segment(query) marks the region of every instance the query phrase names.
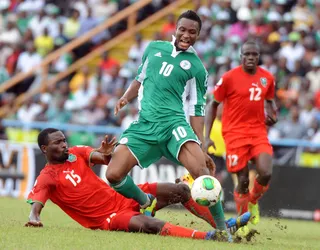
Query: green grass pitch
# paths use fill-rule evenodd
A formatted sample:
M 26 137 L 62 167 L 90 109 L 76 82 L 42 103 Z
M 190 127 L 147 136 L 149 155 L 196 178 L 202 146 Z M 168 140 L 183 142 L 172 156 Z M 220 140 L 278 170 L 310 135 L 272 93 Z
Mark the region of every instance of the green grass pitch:
M 30 207 L 24 200 L 13 199 L 9 198 L 0 198 L 0 249 L 25 249 L 112 249 L 123 250 L 136 249 L 136 250 L 157 249 L 260 249 L 280 250 L 287 249 L 320 249 L 320 224 L 312 222 L 263 218 L 260 224 L 255 227 L 260 233 L 252 242 L 235 244 L 187 239 L 132 233 L 98 231 L 94 231 L 83 228 L 67 216 L 56 206 L 50 202 L 48 202 L 42 213 L 42 220 L 44 224 L 44 228 L 28 228 L 22 227 L 28 218 Z M 194 228 L 200 230 L 209 230 L 211 227 L 201 220 L 193 216 L 187 210 L 168 209 L 157 212 L 157 217 L 175 224 Z

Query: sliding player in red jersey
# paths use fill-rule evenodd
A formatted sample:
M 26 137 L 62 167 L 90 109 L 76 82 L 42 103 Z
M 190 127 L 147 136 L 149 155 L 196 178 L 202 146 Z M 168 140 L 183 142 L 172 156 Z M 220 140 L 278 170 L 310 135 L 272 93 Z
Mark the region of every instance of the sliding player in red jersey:
M 223 135 L 226 145 L 226 152 L 227 168 L 229 172 L 237 174 L 238 180 L 238 184 L 234 192 L 234 197 L 236 204 L 237 211 L 240 215 L 249 209 L 252 215 L 251 222 L 256 225 L 260 219 L 258 203 L 257 202 L 267 190 L 272 173 L 272 159 L 273 151 L 268 139 L 266 125 L 273 125 L 277 120 L 274 102 L 275 82 L 274 78 L 269 72 L 258 66 L 260 49 L 257 43 L 249 41 L 242 45 L 241 52 L 241 65 L 225 73 L 216 85 L 214 91 L 214 99 L 208 106 L 208 111 L 206 117 L 206 127 L 211 128 L 216 115 L 218 105 L 223 102 L 222 129 Z M 248 191 L 249 179 L 249 170 L 247 165 L 249 160 L 255 161 L 257 171 L 257 175 L 252 190 Z M 210 130 L 206 130 L 206 148 L 214 144 L 210 137 Z
M 65 136 L 60 130 L 49 128 L 40 132 L 38 139 L 38 144 L 41 150 L 45 155 L 48 163 L 41 172 L 36 181 L 35 184 L 28 197 L 28 203 L 32 204 L 30 216 L 26 226 L 31 226 L 42 227 L 43 225 L 40 219 L 40 214 L 47 200 L 49 199 L 58 206 L 73 219 L 86 228 L 94 229 L 139 232 L 199 239 L 216 239 L 230 240 L 228 234 L 215 230 L 208 232 L 203 232 L 174 225 L 140 213 L 140 205 L 135 200 L 126 198 L 115 191 L 95 174 L 90 167 L 96 164 L 108 164 L 116 141 L 114 139 L 109 142 L 107 136 L 98 149 L 94 149 L 86 146 L 76 146 L 69 149 L 67 145 Z M 157 200 L 156 211 L 168 205 L 181 202 L 185 204 L 193 204 L 196 202 L 191 202 L 189 187 L 184 184 L 162 183 L 147 183 L 139 185 L 142 190 L 155 196 Z M 226 222 L 228 228 L 237 229 L 247 223 L 248 219 L 240 217 L 236 220 L 232 218 Z M 209 218 L 208 223 L 214 223 L 213 217 L 209 217 L 210 213 L 205 216 L 195 213 L 200 210 L 195 209 L 194 214 L 203 218 Z

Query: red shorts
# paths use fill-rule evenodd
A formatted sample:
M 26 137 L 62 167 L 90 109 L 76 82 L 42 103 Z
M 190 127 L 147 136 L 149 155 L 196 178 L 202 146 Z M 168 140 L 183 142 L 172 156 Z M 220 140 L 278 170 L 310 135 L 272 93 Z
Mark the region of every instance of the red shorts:
M 118 231 L 129 231 L 129 225 L 130 221 L 133 216 L 141 214 L 140 211 L 140 206 L 136 201 L 132 199 L 128 199 L 119 194 L 120 198 L 121 199 L 117 199 L 117 204 L 114 205 L 115 208 L 120 208 L 115 210 L 115 212 L 109 215 L 101 229 L 105 230 Z M 156 196 L 157 187 L 157 183 L 144 183 L 146 184 L 138 185 L 145 193 L 153 194 L 151 195 Z
M 254 136 L 252 137 L 242 137 L 225 138 L 226 144 L 226 152 L 227 150 L 226 160 L 227 170 L 232 173 L 238 172 L 247 166 L 247 163 L 253 158 L 258 155 L 262 153 L 266 153 L 272 155 L 273 155 L 273 150 L 271 144 L 266 136 Z

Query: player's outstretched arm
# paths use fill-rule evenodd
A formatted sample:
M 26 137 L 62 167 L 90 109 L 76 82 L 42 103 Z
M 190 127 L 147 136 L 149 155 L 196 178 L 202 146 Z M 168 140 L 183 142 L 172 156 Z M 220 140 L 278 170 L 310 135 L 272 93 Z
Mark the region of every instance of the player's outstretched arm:
M 43 227 L 43 225 L 40 219 L 40 214 L 42 210 L 43 206 L 42 204 L 38 202 L 34 202 L 32 205 L 31 210 L 29 217 L 29 221 L 24 225 L 27 227 Z
M 91 155 L 90 162 L 94 164 L 108 164 L 111 158 L 112 153 L 117 142 L 116 138 L 114 136 L 109 142 L 108 137 L 107 135 L 106 135 L 99 148 L 94 150 Z
M 133 80 L 129 87 L 121 98 L 118 100 L 114 109 L 114 114 L 117 115 L 121 108 L 122 108 L 138 96 L 138 92 L 141 85 L 141 84 L 139 81 L 135 80 Z
M 214 145 L 214 143 L 210 138 L 210 132 L 217 114 L 217 110 L 220 103 L 216 102 L 215 100 L 211 100 L 207 107 L 205 119 L 205 141 L 204 145 L 205 151 L 206 153 L 208 149 L 210 146 L 216 147 Z

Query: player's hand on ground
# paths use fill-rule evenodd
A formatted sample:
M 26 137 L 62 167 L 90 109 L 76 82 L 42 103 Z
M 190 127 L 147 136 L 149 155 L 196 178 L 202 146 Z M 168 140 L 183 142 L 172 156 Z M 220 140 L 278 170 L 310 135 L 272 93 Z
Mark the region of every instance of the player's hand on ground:
M 108 135 L 106 135 L 104 139 L 101 143 L 100 149 L 99 147 L 96 151 L 104 155 L 111 155 L 113 151 L 115 144 L 116 146 L 117 141 L 115 137 L 112 138 L 110 142 L 108 139 Z
M 127 103 L 128 105 L 128 101 L 127 98 L 123 97 L 121 97 L 117 102 L 115 107 L 114 110 L 114 115 L 117 115 L 121 108 L 122 109 Z
M 210 172 L 210 175 L 213 176 L 215 175 L 216 167 L 215 163 L 214 162 L 210 156 L 206 153 L 204 153 L 205 158 L 206 162 L 206 165 Z
M 43 227 L 43 224 L 39 221 L 40 222 L 32 221 L 28 221 L 25 225 L 25 227 Z

